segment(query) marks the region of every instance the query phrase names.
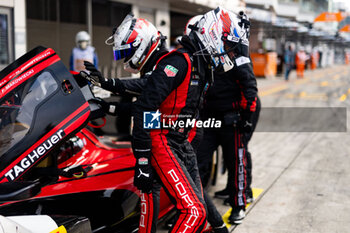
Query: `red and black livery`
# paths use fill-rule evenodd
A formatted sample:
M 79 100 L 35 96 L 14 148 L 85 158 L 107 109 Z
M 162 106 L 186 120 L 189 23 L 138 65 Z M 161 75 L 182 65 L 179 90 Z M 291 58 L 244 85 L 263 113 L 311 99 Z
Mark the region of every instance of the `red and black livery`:
M 85 79 L 80 79 L 68 72 L 58 56 L 53 50 L 42 47 L 37 47 L 20 58 L 0 72 L 0 214 L 5 216 L 16 215 L 49 214 L 55 219 L 63 219 L 56 216 L 80 216 L 85 218 L 70 218 L 71 228 L 67 228 L 68 232 L 75 232 L 81 224 L 88 218 L 93 232 L 132 232 L 137 230 L 140 213 L 139 205 L 140 193 L 133 185 L 135 159 L 129 143 L 119 143 L 103 137 L 97 137 L 85 127 L 88 121 L 103 115 L 97 105 L 92 104 L 87 101 L 94 97 Z M 162 190 L 160 200 L 160 211 L 159 218 L 165 217 L 174 207 Z M 89 232 L 87 228 L 83 228 L 83 232 Z
M 0 111 L 1 118 L 0 129 L 2 135 L 1 152 L 0 157 L 1 161 L 0 166 L 0 183 L 18 180 L 22 177 L 53 150 L 61 144 L 65 138 L 75 133 L 84 126 L 88 119 L 90 111 L 89 105 L 80 91 L 79 87 L 73 78 L 64 66 L 57 54 L 51 49 L 46 49 L 42 47 L 38 47 L 25 55 L 3 70 L 0 74 L 1 79 L 0 100 Z

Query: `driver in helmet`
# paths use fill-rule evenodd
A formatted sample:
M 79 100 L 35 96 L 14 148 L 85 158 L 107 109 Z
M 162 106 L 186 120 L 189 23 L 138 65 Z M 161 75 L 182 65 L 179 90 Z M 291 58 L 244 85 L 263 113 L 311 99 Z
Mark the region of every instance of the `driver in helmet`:
M 153 115 L 151 122 L 159 117 L 164 118 L 164 110 L 167 114 L 171 107 L 171 113 L 187 113 L 183 115 L 194 115 L 199 105 L 200 93 L 207 81 L 205 77 L 211 77 L 208 73 L 208 65 L 214 68 L 216 72 L 227 72 L 233 68 L 234 57 L 229 56 L 233 48 L 229 43 L 226 47 L 223 39 L 227 38 L 232 39 L 235 34 L 234 27 L 227 23 L 225 18 L 205 17 L 203 28 L 194 28 L 197 33 L 192 33 L 188 36 L 183 36 L 181 42 L 187 54 L 179 51 L 160 56 L 161 49 L 153 44 L 158 42 L 145 36 L 157 30 L 150 30 L 149 23 L 141 27 L 137 26 L 138 19 L 133 19 L 130 24 L 130 19 L 125 19 L 121 25 L 114 34 L 113 39 L 115 58 L 120 59 L 124 58 L 124 68 L 133 72 L 141 72 L 141 79 L 126 82 L 118 79 L 104 79 L 97 70 L 86 68 L 91 71 L 90 81 L 96 85 L 120 94 L 141 94 L 133 106 L 134 123 L 133 138 L 133 144 L 134 154 L 137 159 L 134 182 L 136 186 L 144 192 L 149 192 L 152 188 L 153 183 L 149 182 L 152 171 L 151 165 L 170 195 L 177 194 L 176 184 L 184 187 L 181 194 L 187 194 L 187 187 L 197 192 L 201 189 L 195 186 L 201 182 L 195 181 L 192 186 L 190 181 L 199 180 L 192 178 L 199 176 L 185 174 L 188 172 L 197 174 L 196 165 L 191 169 L 184 167 L 188 159 L 193 157 L 193 151 L 186 154 L 188 129 L 174 127 L 170 129 L 159 128 L 149 131 L 143 127 L 143 113 L 152 111 Z M 201 196 L 196 193 L 190 195 L 192 202 L 196 197 L 200 201 L 186 207 L 192 207 L 193 212 L 186 212 L 186 208 L 180 206 L 182 201 L 173 196 L 175 204 L 179 211 L 178 219 L 189 217 L 190 225 L 181 225 L 178 221 L 173 225 L 172 232 L 176 232 L 184 228 L 189 232 L 196 232 L 201 229 L 203 217 L 199 202 L 204 206 Z M 152 226 L 144 224 L 152 221 L 150 216 L 140 216 L 140 230 L 148 231 Z M 148 208 L 152 206 L 150 200 L 153 196 L 143 194 L 144 206 Z M 213 23 L 219 26 L 214 29 L 220 28 L 212 38 L 208 37 L 208 33 L 213 34 L 212 30 L 207 30 Z M 114 113 L 118 110 L 116 106 L 107 104 L 104 108 L 110 113 Z M 169 156 L 175 164 L 163 167 L 163 162 L 169 160 Z M 187 83 L 188 91 L 180 90 L 184 85 L 185 80 L 192 81 Z M 174 80 L 178 80 L 182 72 L 182 83 L 177 84 Z M 228 11 L 217 8 L 214 12 L 224 11 L 225 16 Z M 142 45 L 141 41 L 150 41 L 146 46 Z M 184 172 L 184 176 L 179 177 L 176 172 Z M 199 227 L 194 227 L 199 218 L 200 223 Z M 185 60 L 188 62 L 184 64 L 177 63 Z M 195 96 L 196 101 L 188 101 Z M 189 64 L 188 54 L 193 65 Z M 159 116 L 158 107 L 163 115 Z M 170 77 L 174 77 L 172 81 L 168 81 Z M 189 80 L 188 73 L 192 73 Z M 139 39 L 140 36 L 148 39 Z M 152 38 L 157 38 L 155 33 Z M 206 14 L 213 14 L 212 11 Z M 182 102 L 181 106 L 177 105 Z M 177 165 L 178 161 L 182 162 Z M 171 88 L 166 84 L 170 84 Z
M 91 41 L 90 35 L 85 31 L 81 31 L 76 34 L 75 43 L 76 41 L 76 47 L 74 47 L 71 53 L 70 60 L 70 70 L 73 71 L 79 72 L 83 70 L 85 70 L 84 61 L 88 61 L 92 63 L 96 67 L 98 67 L 98 59 L 97 55 L 95 51 L 95 48 L 90 45 Z
M 203 51 L 215 55 L 210 56 L 211 60 L 217 68 L 214 77 L 214 82 L 207 90 L 201 116 L 203 120 L 210 118 L 220 119 L 223 123 L 221 128 L 209 128 L 204 129 L 204 135 L 197 152 L 197 156 L 199 163 L 199 169 L 203 184 L 207 184 L 205 178 L 210 170 L 212 162 L 212 155 L 219 145 L 222 146 L 225 165 L 228 171 L 228 181 L 225 190 L 215 193 L 215 196 L 224 196 L 229 198 L 226 201 L 232 206 L 232 210 L 229 220 L 232 224 L 240 224 L 245 216 L 245 209 L 247 198 L 247 194 L 251 195 L 251 191 L 247 179 L 247 163 L 250 164 L 250 157 L 247 157 L 247 143 L 251 134 L 257 119 L 253 122 L 252 117 L 256 110 L 257 100 L 257 85 L 249 55 L 249 30 L 250 24 L 247 16 L 242 11 L 237 15 L 220 7 L 215 10 L 211 11 L 206 14 L 194 25 L 192 25 L 192 32 L 196 38 L 200 41 Z
M 141 192 L 141 213 L 139 225 L 139 232 L 155 232 L 159 201 L 155 187 L 154 178 L 160 182 L 170 197 L 178 211 L 176 223 L 172 227 L 170 232 L 202 232 L 206 221 L 206 206 L 203 199 L 199 175 L 196 162 L 196 157 L 187 139 L 190 128 L 180 127 L 163 128 L 162 122 L 179 122 L 195 116 L 203 86 L 205 75 L 199 75 L 196 66 L 192 65 L 201 62 L 199 58 L 194 58 L 193 54 L 197 49 L 188 39 L 187 44 L 188 49 L 176 50 L 169 53 L 165 48 L 164 43 L 165 39 L 149 21 L 128 15 L 105 43 L 112 45 L 115 59 L 119 60 L 124 59 L 124 69 L 132 73 L 140 73 L 142 78 L 130 80 L 106 79 L 90 63 L 86 62 L 86 69 L 90 71 L 90 75 L 86 77 L 93 84 L 121 95 L 138 95 L 137 101 L 132 104 L 131 110 L 134 120 L 132 147 L 136 160 L 135 169 L 134 184 Z M 99 100 L 98 102 L 108 113 L 113 114 L 122 110 L 120 105 Z

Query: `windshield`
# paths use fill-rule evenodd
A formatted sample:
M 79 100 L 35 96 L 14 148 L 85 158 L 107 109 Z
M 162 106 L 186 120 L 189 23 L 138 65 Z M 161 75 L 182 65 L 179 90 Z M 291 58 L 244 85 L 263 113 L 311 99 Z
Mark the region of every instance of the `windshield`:
M 45 71 L 21 85 L 0 100 L 0 157 L 7 151 L 17 144 L 28 132 L 30 128 L 36 108 L 39 104 L 53 93 L 58 87 L 57 83 L 49 71 Z

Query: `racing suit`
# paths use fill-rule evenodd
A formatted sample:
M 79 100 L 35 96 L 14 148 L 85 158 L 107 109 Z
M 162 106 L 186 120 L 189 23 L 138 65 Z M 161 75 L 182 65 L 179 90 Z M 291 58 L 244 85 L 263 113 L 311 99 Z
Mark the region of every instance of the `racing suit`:
M 252 177 L 252 161 L 251 154 L 248 149 L 248 144 L 254 132 L 258 122 L 261 108 L 261 102 L 259 96 L 257 96 L 256 106 L 256 110 L 255 111 L 252 115 L 251 120 L 252 118 L 252 128 L 250 132 L 245 132 L 244 135 L 243 134 L 246 150 L 246 156 L 247 162 L 246 166 L 247 176 L 246 195 L 249 197 L 253 197 L 252 188 L 251 189 Z
M 163 186 L 178 210 L 177 221 L 172 227 L 171 232 L 201 232 L 206 222 L 206 207 L 202 195 L 201 188 L 196 185 L 200 180 L 197 168 L 195 162 L 186 167 L 186 163 L 190 161 L 189 157 L 194 157 L 195 155 L 192 148 L 187 140 L 187 136 L 188 130 L 184 128 L 173 128 L 167 129 L 162 127 L 159 129 L 148 130 L 144 128 L 144 112 L 156 111 L 158 109 L 162 113 L 161 120 L 170 123 L 194 117 L 201 92 L 199 80 L 191 74 L 192 67 L 190 58 L 188 54 L 175 51 L 165 55 L 159 59 L 154 70 L 148 77 L 146 85 L 138 99 L 134 104 L 133 109 L 134 122 L 133 135 L 133 148 L 136 159 L 138 156 L 138 151 L 142 151 L 140 156 L 147 156 L 144 151 L 148 150 L 151 157 L 151 164 Z M 145 218 L 141 216 L 140 220 L 140 232 L 143 232 L 141 228 L 145 228 L 144 232 L 148 232 L 152 225 L 151 220 L 145 220 L 153 215 L 147 215 L 147 210 L 152 213 L 153 201 L 152 193 L 148 194 L 142 194 L 144 197 L 143 201 L 147 209 Z M 191 178 L 196 176 L 196 179 Z
M 214 118 L 223 122 L 222 127 L 205 129 L 203 139 L 198 150 L 197 157 L 199 162 L 198 166 L 204 187 L 208 181 L 213 152 L 221 145 L 223 150 L 223 155 L 228 173 L 228 180 L 227 187 L 230 195 L 229 202 L 232 207 L 238 207 L 245 208 L 246 203 L 245 190 L 247 186 L 246 155 L 246 144 L 244 134 L 244 127 L 239 127 L 240 123 L 246 121 L 251 122 L 252 113 L 255 112 L 257 95 L 257 83 L 250 62 L 241 64 L 236 61 L 236 66 L 228 72 L 219 75 L 215 74 L 214 82 L 207 92 L 204 104 L 204 108 L 201 115 L 202 119 Z
M 192 75 L 191 59 L 185 51 L 180 52 L 175 51 L 171 53 L 153 55 L 147 63 L 142 73 L 145 78 L 130 80 L 111 80 L 115 83 L 107 89 L 120 94 L 139 95 L 137 101 L 133 103 L 132 114 L 134 118 L 133 139 L 133 148 L 136 159 L 142 156 L 150 156 L 153 169 L 157 176 L 157 179 L 162 185 L 177 209 L 177 221 L 169 232 L 201 232 L 206 222 L 206 207 L 203 197 L 197 165 L 196 157 L 190 144 L 187 140 L 188 128 L 162 128 L 149 130 L 144 128 L 144 112 L 154 112 L 158 110 L 162 113 L 161 122 L 176 122 L 194 117 L 197 108 L 202 86 L 199 76 Z M 159 187 L 155 184 L 153 190 L 155 192 L 141 194 L 141 212 L 139 232 L 155 232 L 159 201 Z

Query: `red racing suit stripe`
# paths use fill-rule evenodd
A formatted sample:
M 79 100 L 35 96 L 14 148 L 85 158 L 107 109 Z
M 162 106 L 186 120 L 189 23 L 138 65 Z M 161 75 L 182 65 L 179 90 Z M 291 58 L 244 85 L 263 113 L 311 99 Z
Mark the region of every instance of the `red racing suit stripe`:
M 177 156 L 174 155 L 172 149 L 170 148 L 166 135 L 161 133 L 162 134 L 152 134 L 152 164 L 167 190 L 176 200 L 176 207 L 179 211 L 180 214 L 177 222 L 174 226 L 171 232 L 200 232 L 199 229 L 205 222 L 206 210 L 201 200 L 201 191 L 193 189 L 193 185 L 195 187 L 186 170 L 183 165 L 180 165 Z M 193 226 L 193 230 L 189 228 Z
M 172 121 L 179 120 L 178 116 L 183 114 L 195 115 L 197 104 L 199 98 L 197 89 L 199 86 L 195 85 L 191 85 L 192 75 L 192 67 L 191 60 L 188 54 L 176 51 L 173 51 L 163 56 L 158 60 L 152 73 L 148 78 L 147 83 L 134 107 L 134 128 L 133 132 L 134 138 L 133 148 L 146 148 L 144 147 L 148 140 L 151 144 L 151 163 L 166 191 L 171 196 L 170 198 L 174 203 L 178 211 L 178 218 L 171 232 L 193 233 L 202 231 L 206 221 L 206 207 L 202 195 L 202 191 L 193 180 L 185 165 L 185 155 L 196 157 L 192 149 L 190 152 L 180 148 L 173 148 L 177 146 L 179 147 L 186 143 L 191 148 L 187 141 L 187 137 L 182 134 L 177 135 L 177 131 L 166 129 L 164 128 L 147 130 L 141 126 L 142 114 L 145 111 L 153 111 L 159 109 L 163 116 L 167 115 L 168 119 Z M 145 219 L 153 219 L 148 214 L 156 212 L 153 208 L 152 194 L 145 194 L 145 202 L 149 211 L 142 217 Z M 143 233 L 148 233 L 152 231 L 152 221 L 148 221 L 141 225 L 139 231 Z M 165 72 L 168 66 L 175 68 L 175 76 L 170 76 Z M 187 70 L 183 69 L 186 62 Z

